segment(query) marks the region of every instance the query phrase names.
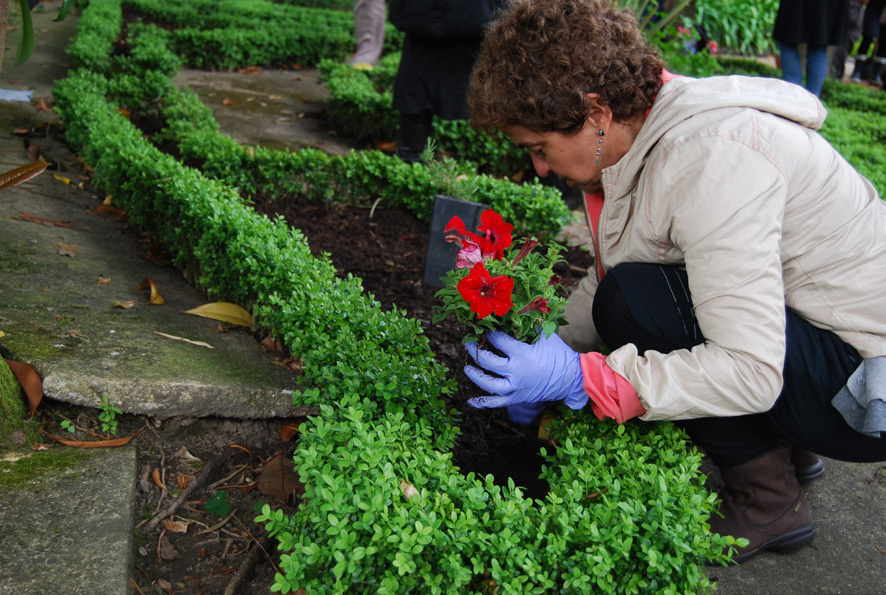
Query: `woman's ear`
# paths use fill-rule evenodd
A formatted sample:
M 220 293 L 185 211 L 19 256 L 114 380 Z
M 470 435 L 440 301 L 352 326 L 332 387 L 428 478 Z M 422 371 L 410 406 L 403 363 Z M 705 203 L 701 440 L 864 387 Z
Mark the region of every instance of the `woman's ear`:
M 587 93 L 585 96 L 588 109 L 588 115 L 587 120 L 590 125 L 597 129 L 608 130 L 610 124 L 612 119 L 612 112 L 608 105 L 602 102 L 598 93 Z

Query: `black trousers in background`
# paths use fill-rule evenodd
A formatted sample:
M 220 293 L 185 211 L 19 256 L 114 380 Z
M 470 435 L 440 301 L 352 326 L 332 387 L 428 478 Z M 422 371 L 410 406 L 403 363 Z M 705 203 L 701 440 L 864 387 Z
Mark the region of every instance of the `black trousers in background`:
M 729 417 L 676 421 L 719 467 L 730 467 L 744 463 L 772 449 L 788 445 L 807 449 L 827 457 L 846 461 L 869 462 L 886 460 L 886 438 L 874 439 L 853 430 L 831 404 L 832 399 L 862 361 L 857 351 L 831 332 L 817 328 L 787 308 L 787 343 L 783 389 L 774 406 L 766 413 Z M 674 267 L 651 264 L 622 264 L 610 270 L 601 282 L 594 299 L 593 314 L 595 325 L 605 345 L 612 350 L 630 342 L 635 344 L 641 354 L 649 350 L 665 353 L 679 349 L 689 349 L 705 341 L 694 314 L 686 272 Z

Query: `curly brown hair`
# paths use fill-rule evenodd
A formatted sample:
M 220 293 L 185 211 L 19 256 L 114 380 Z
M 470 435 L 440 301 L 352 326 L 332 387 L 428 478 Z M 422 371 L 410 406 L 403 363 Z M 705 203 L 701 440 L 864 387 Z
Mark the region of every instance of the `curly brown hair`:
M 615 8 L 610 0 L 512 0 L 509 6 L 495 18 L 485 37 L 472 75 L 468 100 L 474 128 L 489 130 L 520 126 L 539 132 L 575 132 L 583 126 L 589 112 L 586 93 L 598 93 L 601 102 L 609 106 L 616 121 L 627 121 L 645 111 L 660 89 L 663 64 L 640 30 L 632 12 Z

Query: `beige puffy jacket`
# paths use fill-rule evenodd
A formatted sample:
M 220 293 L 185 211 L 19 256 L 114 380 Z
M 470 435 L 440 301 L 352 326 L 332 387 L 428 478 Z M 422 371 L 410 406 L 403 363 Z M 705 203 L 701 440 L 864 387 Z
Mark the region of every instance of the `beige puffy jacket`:
M 662 263 L 686 268 L 695 312 L 706 343 L 689 350 L 639 353 L 631 344 L 611 352 L 606 362 L 635 387 L 649 420 L 741 415 L 769 410 L 780 393 L 785 349 L 785 304 L 818 327 L 832 330 L 867 358 L 886 354 L 886 206 L 872 186 L 816 132 L 827 114 L 818 100 L 798 86 L 772 79 L 732 76 L 701 79 L 677 78 L 664 85 L 632 148 L 617 164 L 603 171 L 605 203 L 595 235 L 603 271 L 625 262 Z M 593 272 L 574 292 L 560 336 L 578 351 L 593 351 L 600 342 L 592 326 L 591 307 L 597 280 Z

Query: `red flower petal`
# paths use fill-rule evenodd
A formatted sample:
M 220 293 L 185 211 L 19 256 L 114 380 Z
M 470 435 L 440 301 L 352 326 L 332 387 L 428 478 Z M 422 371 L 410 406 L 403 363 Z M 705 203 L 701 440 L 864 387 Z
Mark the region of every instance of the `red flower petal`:
M 505 314 L 514 306 L 511 299 L 514 283 L 513 279 L 506 276 L 491 277 L 483 264 L 479 263 L 472 268 L 471 272 L 460 281 L 457 287 L 460 294 L 471 306 L 471 311 L 477 314 L 479 318 L 484 318 L 494 312 L 500 316 Z

